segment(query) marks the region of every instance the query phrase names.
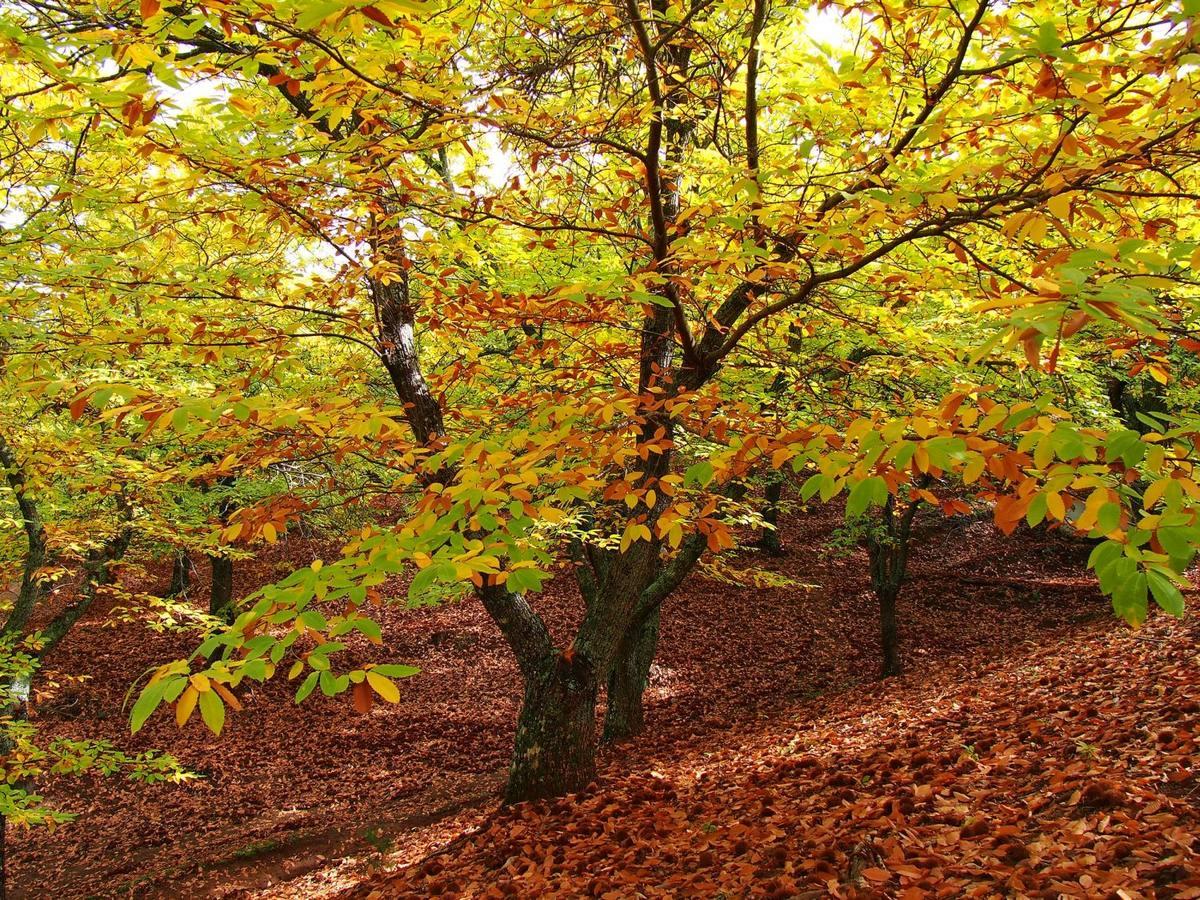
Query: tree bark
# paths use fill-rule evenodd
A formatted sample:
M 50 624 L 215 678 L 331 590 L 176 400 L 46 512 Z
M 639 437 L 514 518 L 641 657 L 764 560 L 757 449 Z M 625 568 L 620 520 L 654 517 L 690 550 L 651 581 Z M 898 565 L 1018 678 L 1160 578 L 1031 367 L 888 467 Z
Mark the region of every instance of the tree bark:
M 783 478 L 775 474 L 770 477 L 765 487 L 765 504 L 762 515 L 763 519 L 770 527 L 763 529 L 757 543 L 757 547 L 773 557 L 781 557 L 783 553 L 781 537 L 778 528 L 779 504 L 782 496 Z
M 45 584 L 38 576 L 39 571 L 50 562 L 45 530 L 38 503 L 29 495 L 24 471 L 6 441 L 0 435 L 0 464 L 5 468 L 5 478 L 16 499 L 27 541 L 27 547 L 21 582 L 16 599 L 3 628 L 3 633 L 22 634 L 35 608 L 45 593 Z
M 631 627 L 623 643 L 608 679 L 607 710 L 604 721 L 603 740 L 608 743 L 616 743 L 640 734 L 644 729 L 645 719 L 643 698 L 658 645 L 661 608 L 657 605 L 642 622 Z
M 900 652 L 897 613 L 897 601 L 907 573 L 908 546 L 912 524 L 919 502 L 915 500 L 907 504 L 901 514 L 895 514 L 895 497 L 889 496 L 881 516 L 882 534 L 870 534 L 867 540 L 872 587 L 879 604 L 882 659 L 880 673 L 881 678 L 901 675 L 903 669 Z M 926 475 L 920 483 L 925 486 L 929 479 Z
M 902 675 L 902 665 L 900 657 L 898 629 L 896 611 L 897 591 L 886 591 L 879 596 L 882 658 L 881 678 Z
M 505 802 L 510 803 L 560 796 L 582 790 L 594 780 L 596 768 L 595 716 L 597 697 L 597 679 L 593 665 L 587 657 L 569 652 L 545 658 L 536 673 L 526 679 L 524 698 L 517 724 L 514 753 L 505 790 Z
M 233 618 L 233 560 L 226 555 L 210 555 L 212 577 L 210 591 L 209 614 L 222 619 L 227 623 L 231 623 Z
M 418 443 L 424 445 L 446 434 L 441 407 L 426 383 L 419 362 L 415 333 L 416 311 L 410 295 L 408 264 L 402 253 L 393 252 L 387 255 L 395 258 L 400 271 L 397 278 L 385 284 L 381 279 L 371 278 L 369 283 L 378 320 L 380 355 L 398 397 L 404 406 L 407 420 Z
M 173 555 L 173 565 L 170 583 L 165 596 L 169 598 L 182 595 L 187 592 L 191 579 L 191 563 L 186 551 L 176 550 Z

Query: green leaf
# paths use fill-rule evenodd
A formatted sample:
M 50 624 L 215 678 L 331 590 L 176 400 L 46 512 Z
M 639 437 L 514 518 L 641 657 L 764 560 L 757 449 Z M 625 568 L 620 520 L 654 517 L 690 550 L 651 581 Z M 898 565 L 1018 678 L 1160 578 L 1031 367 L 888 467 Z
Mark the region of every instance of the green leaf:
M 310 695 L 316 686 L 319 674 L 317 671 L 313 671 L 307 676 L 298 689 L 295 700 L 298 705 L 300 703 Z
M 1195 550 L 1197 543 L 1200 543 L 1200 529 L 1193 527 L 1160 527 L 1155 533 L 1159 542 L 1170 557 L 1189 557 Z
M 143 725 L 148 718 L 157 708 L 163 699 L 164 694 L 167 688 L 174 679 L 164 677 L 143 689 L 131 712 L 130 722 L 131 732 L 136 733 Z
M 370 670 L 382 675 L 391 678 L 401 678 L 410 677 L 418 674 L 421 670 L 417 667 L 399 664 L 384 664 L 375 666 Z
M 825 480 L 829 477 L 819 473 L 811 476 L 805 481 L 801 488 L 800 493 L 801 499 L 806 502 L 812 498 L 822 486 Z
M 343 9 L 344 4 L 335 0 L 319 0 L 319 2 L 307 2 L 302 7 L 302 11 L 297 17 L 295 23 L 296 27 L 303 30 L 308 30 L 317 26 L 325 19 Z
M 701 461 L 688 468 L 685 473 L 684 480 L 684 485 L 695 484 L 705 487 L 712 481 L 715 473 L 713 465 L 707 461 Z
M 1044 22 L 1040 24 L 1033 46 L 1044 53 L 1055 54 L 1061 50 L 1063 45 L 1053 22 Z
M 1164 574 L 1154 569 L 1150 569 L 1147 573 L 1147 580 L 1150 591 L 1158 605 L 1165 611 L 1177 617 L 1182 617 L 1184 610 L 1184 599 L 1182 593 L 1174 582 Z
M 225 720 L 225 709 L 224 704 L 219 695 L 214 690 L 207 690 L 199 693 L 199 705 L 203 721 L 212 732 L 217 736 L 221 734 Z
M 1109 502 L 1104 504 L 1098 512 L 1095 531 L 1101 534 L 1109 534 L 1120 526 L 1121 506 L 1116 503 Z
M 1146 619 L 1148 609 L 1147 600 L 1147 577 L 1145 573 L 1137 572 L 1131 577 L 1122 578 L 1112 593 L 1112 604 L 1115 612 L 1131 625 L 1136 627 L 1141 625 Z
M 408 595 L 409 599 L 414 599 L 428 589 L 438 580 L 439 570 L 440 567 L 436 564 L 431 564 L 417 573 L 410 584 L 408 591 Z
M 1120 543 L 1110 540 L 1106 540 L 1095 547 L 1092 551 L 1087 562 L 1088 567 L 1097 572 L 1123 555 L 1124 550 Z
M 888 492 L 886 483 L 880 476 L 872 476 L 854 485 L 849 494 L 846 507 L 846 519 L 852 519 L 862 515 L 870 504 L 881 505 L 886 501 Z
M 354 626 L 360 633 L 377 642 L 382 640 L 381 630 L 379 624 L 373 620 L 365 617 L 361 617 L 353 620 Z

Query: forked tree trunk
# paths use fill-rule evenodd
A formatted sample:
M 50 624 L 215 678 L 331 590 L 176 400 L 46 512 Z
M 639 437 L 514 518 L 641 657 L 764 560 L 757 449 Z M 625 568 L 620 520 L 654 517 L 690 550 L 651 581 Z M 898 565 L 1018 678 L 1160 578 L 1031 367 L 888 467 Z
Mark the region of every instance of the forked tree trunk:
M 597 693 L 596 674 L 585 657 L 559 655 L 546 658 L 538 673 L 526 679 L 525 693 L 516 731 L 514 753 L 505 792 L 505 802 L 517 802 L 558 796 L 583 790 L 595 777 L 595 724 Z
M 882 513 L 882 533 L 870 536 L 867 540 L 872 588 L 876 596 L 880 609 L 881 662 L 880 677 L 885 678 L 902 674 L 897 615 L 897 601 L 906 576 L 911 527 L 918 505 L 918 500 L 908 503 L 901 514 L 896 515 L 894 498 L 889 496 Z M 927 476 L 920 482 L 923 487 L 929 480 Z
M 645 721 L 643 696 L 649 682 L 650 670 L 657 650 L 661 612 L 656 607 L 641 624 L 633 627 L 623 643 L 608 679 L 607 710 L 604 721 L 603 740 L 609 743 L 616 743 L 642 733 Z

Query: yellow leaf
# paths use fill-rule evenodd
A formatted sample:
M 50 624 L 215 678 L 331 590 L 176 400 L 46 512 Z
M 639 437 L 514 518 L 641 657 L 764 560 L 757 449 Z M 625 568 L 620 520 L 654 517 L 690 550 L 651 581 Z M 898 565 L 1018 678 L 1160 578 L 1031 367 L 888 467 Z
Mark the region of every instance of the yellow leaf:
M 176 718 L 177 724 L 180 728 L 187 722 L 195 708 L 199 695 L 198 691 L 194 687 L 189 685 L 180 697 L 176 707 Z
M 197 691 L 201 693 L 209 691 L 211 687 L 208 677 L 202 674 L 198 673 L 190 677 L 191 686 Z
M 620 545 L 619 552 L 623 554 L 634 540 L 636 535 L 635 526 L 633 523 L 629 523 L 625 528 Z
M 1066 515 L 1065 504 L 1060 494 L 1056 492 L 1046 494 L 1047 509 L 1051 516 L 1059 521 L 1065 521 Z
M 974 483 L 982 474 L 986 464 L 986 461 L 983 455 L 979 454 L 971 457 L 964 468 L 963 473 L 963 482 L 966 484 Z
M 235 108 L 247 116 L 253 116 L 257 113 L 257 109 L 256 105 L 240 97 L 231 97 L 228 102 Z
M 1071 199 L 1067 193 L 1054 195 L 1047 202 L 1047 209 L 1054 215 L 1060 218 L 1066 218 L 1069 214 L 1071 207 Z
M 372 689 L 382 698 L 391 703 L 396 703 L 399 699 L 399 691 L 397 686 L 389 679 L 372 671 L 367 671 L 366 678 Z
M 136 66 L 141 67 L 150 66 L 162 60 L 151 46 L 143 44 L 137 43 L 129 45 L 126 50 L 127 56 Z
M 671 527 L 667 533 L 667 539 L 670 546 L 675 549 L 678 549 L 682 540 L 682 528 L 677 524 Z
M 1143 508 L 1148 510 L 1155 506 L 1162 496 L 1172 479 L 1168 477 L 1159 480 L 1150 485 L 1146 490 L 1143 497 Z
M 265 523 L 262 528 L 262 537 L 269 543 L 275 543 L 277 536 L 277 531 L 274 525 L 270 523 Z

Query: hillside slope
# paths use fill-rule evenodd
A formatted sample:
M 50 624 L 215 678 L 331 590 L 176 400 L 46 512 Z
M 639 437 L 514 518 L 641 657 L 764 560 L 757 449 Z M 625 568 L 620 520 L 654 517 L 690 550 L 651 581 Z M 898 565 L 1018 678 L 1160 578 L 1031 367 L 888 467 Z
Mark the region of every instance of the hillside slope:
M 730 734 L 714 735 L 689 752 L 625 774 L 607 772 L 601 789 L 588 796 L 503 811 L 449 851 L 360 889 L 354 896 L 374 898 L 420 896 L 768 896 L 963 896 L 1200 897 L 1200 758 L 1196 757 L 1200 698 L 1200 629 L 1161 617 L 1137 634 L 1098 627 L 988 663 L 951 665 L 917 677 L 797 705 L 779 717 Z
M 431 876 L 410 872 L 395 890 L 449 889 L 516 878 L 521 859 L 561 862 L 566 894 L 585 887 L 583 871 L 607 884 L 628 867 L 651 866 L 663 885 L 698 864 L 716 882 L 722 867 L 750 864 L 732 852 L 738 841 L 784 849 L 777 874 L 757 858 L 742 877 L 763 885 L 777 876 L 804 884 L 880 866 L 854 847 L 863 842 L 859 819 L 894 798 L 910 830 L 915 808 L 934 799 L 903 794 L 961 765 L 961 779 L 996 777 L 1001 753 L 1017 754 L 1003 766 L 1087 763 L 1071 741 L 1039 758 L 1022 735 L 1025 712 L 1001 687 L 1021 683 L 1023 666 L 1065 668 L 1087 659 L 1095 642 L 1115 641 L 1092 686 L 1085 671 L 1063 683 L 1063 716 L 1079 716 L 1078 727 L 1101 727 L 1087 711 L 1108 707 L 1125 724 L 1147 703 L 1158 703 L 1145 715 L 1164 720 L 1193 694 L 1181 687 L 1159 698 L 1153 668 L 1195 637 L 1187 629 L 1130 636 L 1081 570 L 1088 547 L 1038 531 L 1002 538 L 985 522 L 934 520 L 922 525 L 900 609 L 908 675 L 885 684 L 875 681 L 880 651 L 864 559 L 826 555 L 821 546 L 841 515 L 827 507 L 785 522 L 786 557 L 773 561 L 747 551 L 725 564 L 740 570 L 758 564 L 791 581 L 743 588 L 698 571 L 666 606 L 662 641 L 648 696 L 648 732 L 642 740 L 602 754 L 601 792 L 552 815 L 532 809 L 495 818 L 496 835 L 514 826 L 511 838 L 490 837 L 435 857 L 434 868 L 463 856 L 462 868 Z M 157 714 L 136 736 L 129 736 L 124 692 L 147 667 L 191 649 L 187 635 L 155 634 L 98 606 L 50 660 L 57 671 L 93 675 L 84 688 L 69 686 L 37 708 L 38 727 L 48 735 L 103 737 L 127 748 L 167 748 L 206 777 L 184 786 L 143 786 L 116 779 L 55 780 L 48 799 L 80 815 L 65 829 L 10 834 L 10 884 L 16 897 L 44 897 L 50 871 L 54 897 L 321 897 L 368 878 L 377 868 L 411 865 L 495 815 L 521 687 L 514 664 L 479 604 L 466 602 L 423 610 L 379 609 L 386 650 L 362 642 L 347 651 L 356 660 L 415 662 L 423 673 L 405 683 L 401 703 L 356 716 L 345 701 L 315 697 L 296 707 L 293 684 L 280 680 L 242 692 L 246 711 L 231 715 L 220 739 L 195 726 L 179 731 L 169 715 Z M 773 791 L 748 794 L 737 820 L 787 831 L 768 845 L 755 830 L 739 837 L 721 806 L 758 770 L 809 803 L 778 822 L 754 805 Z M 337 542 L 312 543 L 288 537 L 238 570 L 238 593 L 337 549 Z M 534 600 L 557 634 L 567 634 L 581 605 L 565 573 Z M 1146 671 L 1124 687 L 1107 682 L 1124 662 L 1127 646 Z M 132 587 L 158 588 L 169 573 L 160 566 L 130 577 Z M 954 702 L 967 708 L 977 693 L 989 702 L 956 726 Z M 665 828 L 661 858 L 643 829 Z M 1155 749 L 1179 757 L 1188 745 L 1182 741 Z M 988 811 L 989 822 L 1016 815 L 1005 808 Z M 954 802 L 970 807 L 974 780 Z M 1084 729 L 1080 740 L 1099 746 L 1102 738 Z M 1061 725 L 1037 725 L 1044 740 Z M 1056 698 L 1058 682 L 1036 687 Z M 775 769 L 803 765 L 787 778 Z M 935 732 L 935 746 L 916 745 Z M 529 840 L 530 853 L 510 852 Z

